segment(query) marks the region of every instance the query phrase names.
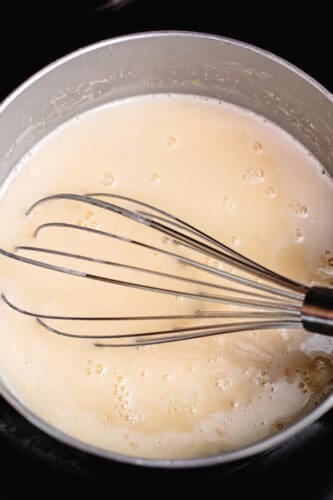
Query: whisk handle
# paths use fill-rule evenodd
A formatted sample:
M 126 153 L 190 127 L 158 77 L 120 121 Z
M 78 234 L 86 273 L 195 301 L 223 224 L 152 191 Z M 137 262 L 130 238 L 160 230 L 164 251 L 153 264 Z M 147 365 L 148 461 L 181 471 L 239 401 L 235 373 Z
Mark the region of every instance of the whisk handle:
M 301 311 L 301 319 L 305 329 L 311 332 L 324 334 L 329 336 L 333 336 L 333 289 L 321 287 L 311 287 L 306 294 Z

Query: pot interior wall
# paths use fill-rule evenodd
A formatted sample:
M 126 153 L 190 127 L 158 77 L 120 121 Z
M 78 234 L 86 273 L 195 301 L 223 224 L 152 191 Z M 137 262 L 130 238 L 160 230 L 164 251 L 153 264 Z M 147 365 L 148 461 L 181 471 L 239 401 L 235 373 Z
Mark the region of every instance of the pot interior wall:
M 0 179 L 1 184 L 20 158 L 36 143 L 56 127 L 77 114 L 116 99 L 137 95 L 155 93 L 184 93 L 214 97 L 246 107 L 270 119 L 288 131 L 318 157 L 329 172 L 333 174 L 333 112 L 332 97 L 303 74 L 276 59 L 253 48 L 216 37 L 179 33 L 156 33 L 122 38 L 96 45 L 88 50 L 83 50 L 44 71 L 4 106 L 0 115 L 0 156 L 1 160 Z

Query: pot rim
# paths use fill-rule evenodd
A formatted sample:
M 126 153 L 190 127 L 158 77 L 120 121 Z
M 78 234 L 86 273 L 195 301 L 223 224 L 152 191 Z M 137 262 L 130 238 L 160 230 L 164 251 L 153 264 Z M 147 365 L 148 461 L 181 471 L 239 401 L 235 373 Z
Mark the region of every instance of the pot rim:
M 226 44 L 240 47 L 265 57 L 283 66 L 297 75 L 303 78 L 311 84 L 327 98 L 333 103 L 333 94 L 325 87 L 307 73 L 295 65 L 267 50 L 258 47 L 254 45 L 231 38 L 203 32 L 190 31 L 184 30 L 156 30 L 154 31 L 146 31 L 128 34 L 105 39 L 85 46 L 56 59 L 39 70 L 26 79 L 4 98 L 0 104 L 0 113 L 4 111 L 17 96 L 39 79 L 57 67 L 83 54 L 111 45 L 116 45 L 124 42 L 142 38 L 179 37 L 206 39 L 215 40 Z
M 53 438 L 65 444 L 84 452 L 104 458 L 134 465 L 174 469 L 200 467 L 224 464 L 248 458 L 276 447 L 317 420 L 333 406 L 333 392 L 329 395 L 316 407 L 303 417 L 273 436 L 267 437 L 241 448 L 211 456 L 197 458 L 175 459 L 159 459 L 145 458 L 122 454 L 101 448 L 82 441 L 65 433 L 47 422 L 34 413 L 19 400 L 6 385 L 4 381 L 0 380 L 0 395 L 20 414 L 28 421 Z M 306 73 L 292 64 L 270 52 L 247 43 L 213 34 L 188 31 L 165 30 L 161 31 L 140 32 L 107 39 L 88 45 L 57 59 L 35 73 L 21 84 L 0 103 L 0 114 L 4 111 L 15 99 L 38 80 L 59 66 L 72 60 L 79 56 L 105 47 L 139 39 L 169 37 L 208 39 L 239 47 L 258 54 L 284 67 L 309 83 L 333 103 L 333 96 L 327 89 Z

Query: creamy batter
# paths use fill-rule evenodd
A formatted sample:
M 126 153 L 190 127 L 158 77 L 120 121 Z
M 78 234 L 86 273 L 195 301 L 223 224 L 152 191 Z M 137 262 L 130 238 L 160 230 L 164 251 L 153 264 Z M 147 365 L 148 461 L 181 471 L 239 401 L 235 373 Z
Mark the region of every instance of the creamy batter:
M 0 247 L 13 250 L 16 244 L 39 245 L 196 277 L 198 272 L 161 255 L 98 236 L 67 229 L 43 229 L 36 240 L 32 232 L 40 223 L 62 221 L 120 233 L 170 248 L 173 244 L 160 234 L 148 234 L 143 227 L 99 209 L 68 201 L 54 201 L 38 206 L 30 216 L 25 216 L 26 209 L 39 198 L 60 192 L 86 193 L 105 192 L 131 196 L 168 210 L 260 263 L 303 283 L 333 284 L 333 183 L 313 157 L 281 129 L 259 117 L 225 103 L 187 96 L 150 96 L 121 101 L 85 114 L 66 124 L 43 141 L 23 160 L 2 192 L 0 203 Z M 0 302 L 0 375 L 13 392 L 37 415 L 69 434 L 105 449 L 144 457 L 177 458 L 205 456 L 241 447 L 280 430 L 311 409 L 327 393 L 333 376 L 331 339 L 297 330 L 241 333 L 158 346 L 112 349 L 95 347 L 93 341 L 64 338 L 48 332 L 33 319 L 14 312 Z M 152 294 L 60 274 L 11 261 L 0 257 L 1 291 L 14 303 L 26 309 L 42 313 L 81 315 L 159 314 L 195 311 L 199 305 L 192 300 Z M 79 333 L 108 333 L 173 328 L 199 322 L 174 320 L 142 324 L 118 323 L 48 322 L 55 328 Z M 44 259 L 48 261 L 103 275 L 141 281 L 143 277 L 105 266 L 56 257 Z M 201 304 L 200 308 L 217 310 L 213 304 Z M 163 278 L 149 283 L 163 285 Z M 210 266 L 223 265 L 211 260 Z

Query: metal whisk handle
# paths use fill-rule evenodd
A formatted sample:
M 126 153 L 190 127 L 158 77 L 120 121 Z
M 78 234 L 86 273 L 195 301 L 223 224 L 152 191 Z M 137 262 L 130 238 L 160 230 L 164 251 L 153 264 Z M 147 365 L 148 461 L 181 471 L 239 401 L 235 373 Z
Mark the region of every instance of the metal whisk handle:
M 318 287 L 313 287 L 306 293 L 301 312 L 301 318 L 304 328 L 308 331 L 333 336 L 333 289 Z

